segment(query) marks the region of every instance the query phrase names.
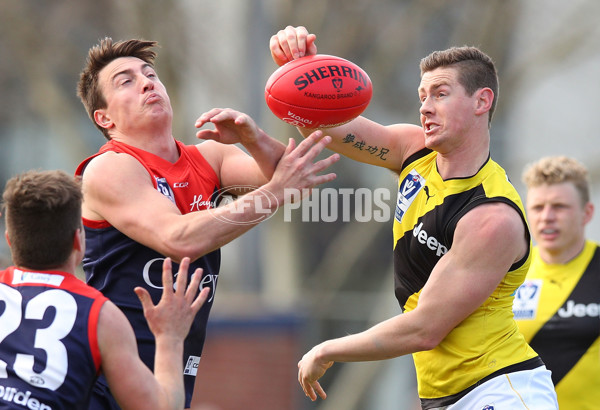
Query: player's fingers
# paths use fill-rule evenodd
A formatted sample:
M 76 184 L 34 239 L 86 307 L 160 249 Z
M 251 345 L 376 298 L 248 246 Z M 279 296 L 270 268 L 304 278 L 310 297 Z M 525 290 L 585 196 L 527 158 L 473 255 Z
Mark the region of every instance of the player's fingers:
M 195 123 L 195 127 L 198 128 L 211 121 L 211 117 L 212 118 L 219 113 L 223 111 L 223 108 L 214 108 L 204 113 L 199 116 Z
M 293 138 L 289 138 L 288 143 L 284 151 L 284 153 L 282 157 L 286 157 L 292 154 L 296 149 L 296 142 Z
M 313 187 L 327 183 L 332 181 L 336 179 L 338 174 L 334 173 L 326 173 L 328 174 L 319 175 L 315 175 L 312 180 L 311 182 Z
M 173 287 L 173 282 L 172 265 L 171 258 L 167 257 L 163 262 L 162 276 L 163 290 L 163 297 L 164 297 L 172 293 Z
M 218 131 L 212 130 L 201 130 L 197 132 L 196 131 L 196 136 L 198 139 L 211 140 L 217 140 L 220 135 Z
M 198 312 L 203 305 L 207 300 L 209 296 L 211 291 L 211 287 L 204 287 L 198 295 L 192 304 L 190 305 L 192 310 L 194 313 Z
M 313 161 L 326 147 L 332 140 L 331 136 L 325 135 L 319 130 L 310 135 L 309 138 L 305 139 L 299 146 L 297 151 L 301 155 L 308 161 Z M 301 148 L 301 144 L 305 144 Z
M 326 399 L 327 396 L 324 390 L 318 381 L 314 381 L 311 386 L 316 394 L 323 399 Z
M 185 295 L 187 280 L 187 275 L 190 262 L 190 257 L 184 257 L 181 261 L 179 267 L 175 289 L 175 293 L 179 295 Z
M 227 108 L 225 109 L 219 109 L 219 111 L 215 111 L 211 113 L 210 117 L 208 118 L 206 122 L 210 122 L 216 124 L 228 121 L 235 121 L 241 114 L 240 112 Z
M 317 396 L 314 390 L 311 385 L 307 382 L 303 380 L 301 383 L 303 390 L 306 396 L 310 398 L 313 402 L 314 401 L 317 399 Z
M 323 131 L 321 130 L 316 130 L 298 144 L 294 151 L 295 154 L 301 157 L 306 155 L 314 149 L 316 151 L 313 151 L 315 158 L 325 147 L 325 146 L 331 142 L 331 136 L 324 136 Z
M 285 30 L 280 30 L 275 36 L 276 40 L 275 41 L 278 47 L 280 52 L 283 56 L 282 60 L 289 61 L 294 60 L 293 52 L 290 45 L 288 37 Z
M 283 49 L 283 45 L 281 44 L 277 33 L 270 38 L 269 47 L 271 54 L 272 58 L 277 65 L 281 66 L 290 61 Z
M 334 153 L 328 157 L 314 163 L 313 169 L 315 173 L 318 173 L 326 169 L 335 163 L 341 158 L 339 154 L 338 153 Z
M 142 305 L 143 311 L 146 312 L 154 306 L 151 300 L 151 298 L 148 291 L 145 289 L 141 287 L 137 287 L 135 288 L 134 289 L 134 293 L 135 292 Z
M 297 53 L 298 57 L 294 57 L 297 58 L 302 57 L 306 55 L 307 47 L 307 42 L 308 30 L 303 26 L 298 26 L 293 30 L 296 37 L 297 49 Z
M 191 302 L 194 298 L 196 295 L 197 290 L 199 287 L 200 281 L 202 276 L 203 270 L 202 268 L 197 268 L 193 274 L 192 274 L 190 283 L 186 290 L 185 294 L 186 300 L 191 303 Z
M 249 115 L 241 113 L 237 113 L 239 114 L 234 118 L 234 124 L 243 132 L 254 132 L 257 130 L 257 126 L 253 120 Z
M 305 55 L 316 55 L 317 53 L 317 47 L 315 43 L 316 37 L 317 36 L 313 34 L 309 34 L 306 39 L 306 51 Z

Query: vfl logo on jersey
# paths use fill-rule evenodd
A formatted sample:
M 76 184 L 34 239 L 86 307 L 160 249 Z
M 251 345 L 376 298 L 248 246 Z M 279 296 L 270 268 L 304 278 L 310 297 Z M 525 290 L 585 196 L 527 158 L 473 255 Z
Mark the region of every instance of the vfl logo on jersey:
M 423 187 L 426 181 L 414 168 L 404 179 L 399 186 L 397 199 L 397 203 L 395 211 L 395 220 L 400 223 L 404 215 L 414 200 L 417 194 Z
M 530 320 L 535 319 L 537 312 L 538 305 L 541 292 L 542 283 L 542 279 L 526 280 L 517 290 L 513 304 L 513 312 L 516 320 Z
M 160 178 L 155 176 L 157 186 L 157 190 L 172 201 L 173 203 L 177 203 L 175 201 L 174 194 L 166 179 L 167 178 Z
M 186 375 L 196 376 L 198 370 L 199 364 L 201 357 L 197 356 L 190 355 L 186 363 L 183 374 Z

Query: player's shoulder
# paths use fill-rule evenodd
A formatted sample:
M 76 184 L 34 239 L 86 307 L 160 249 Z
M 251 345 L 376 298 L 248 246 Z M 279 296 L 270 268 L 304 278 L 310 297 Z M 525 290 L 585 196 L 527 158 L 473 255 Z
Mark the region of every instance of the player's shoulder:
M 143 176 L 147 177 L 147 173 L 142 163 L 130 154 L 110 151 L 106 151 L 90 159 L 85 168 L 85 172 L 82 175 L 83 184 L 98 181 L 110 182 L 112 177 L 122 181 L 127 178 Z
M 524 229 L 523 220 L 514 206 L 504 201 L 486 201 L 472 208 L 461 218 L 461 222 L 464 222 L 463 226 L 472 232 L 479 232 L 496 235 L 500 237 L 511 237 L 515 234 L 521 234 Z

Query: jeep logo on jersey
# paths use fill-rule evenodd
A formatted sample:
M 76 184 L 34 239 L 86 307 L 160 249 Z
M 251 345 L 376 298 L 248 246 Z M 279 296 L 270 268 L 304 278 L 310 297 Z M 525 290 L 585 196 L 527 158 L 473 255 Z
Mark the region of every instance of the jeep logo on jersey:
M 157 190 L 172 201 L 175 204 L 175 200 L 173 192 L 166 179 L 167 178 L 159 178 L 155 176 L 157 186 Z
M 404 215 L 414 200 L 417 194 L 423 187 L 426 181 L 414 168 L 404 179 L 399 186 L 395 214 L 396 221 L 400 223 Z
M 431 250 L 436 252 L 436 256 L 440 257 L 447 253 L 448 248 L 442 244 L 433 236 L 427 233 L 423 227 L 423 222 L 421 221 L 419 225 L 415 226 L 413 229 L 413 235 L 418 241 L 420 243 L 427 246 Z
M 600 304 L 596 303 L 591 303 L 587 304 L 581 303 L 577 303 L 572 300 L 568 300 L 566 304 L 558 310 L 558 315 L 562 318 L 569 318 L 574 316 L 578 318 L 587 317 L 598 318 L 600 315 Z

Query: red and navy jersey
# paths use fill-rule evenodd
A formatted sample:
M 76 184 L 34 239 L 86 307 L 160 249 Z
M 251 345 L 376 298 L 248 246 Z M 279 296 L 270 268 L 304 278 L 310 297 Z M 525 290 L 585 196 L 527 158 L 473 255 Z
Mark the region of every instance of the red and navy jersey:
M 109 221 L 92 221 L 83 219 L 86 236 L 86 251 L 83 262 L 83 266 L 88 284 L 99 290 L 123 311 L 132 325 L 136 336 L 140 356 L 150 369 L 154 369 L 155 341 L 143 314 L 142 306 L 133 290 L 137 286 L 146 287 L 156 305 L 162 296 L 162 264 L 165 256 L 133 240 L 113 227 Z M 88 162 L 97 155 L 110 151 L 131 155 L 145 167 L 152 179 L 155 188 L 175 204 L 182 214 L 205 210 L 212 206 L 213 195 L 217 194 L 220 187 L 217 175 L 195 146 L 187 146 L 176 140 L 180 156 L 174 164 L 148 152 L 117 141 L 111 140 L 102 147 L 98 153 L 82 162 L 76 170 L 76 175 L 82 175 Z M 186 405 L 190 404 L 196 372 L 204 344 L 207 322 L 214 298 L 220 265 L 220 250 L 216 250 L 190 263 L 189 276 L 198 268 L 204 269 L 200 287 L 211 287 L 212 292 L 194 320 L 189 334 L 184 343 L 184 379 L 186 390 Z M 105 379 L 101 376 L 98 382 L 106 385 Z M 178 266 L 174 263 L 173 272 L 178 272 Z
M 100 293 L 71 274 L 58 271 L 33 272 L 11 267 L 0 272 L 0 408 L 17 409 L 87 409 L 91 391 L 100 371 L 101 361 L 97 340 L 98 317 L 102 306 L 107 299 Z

